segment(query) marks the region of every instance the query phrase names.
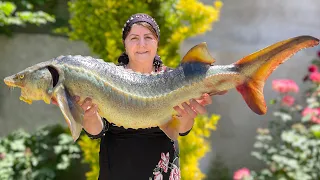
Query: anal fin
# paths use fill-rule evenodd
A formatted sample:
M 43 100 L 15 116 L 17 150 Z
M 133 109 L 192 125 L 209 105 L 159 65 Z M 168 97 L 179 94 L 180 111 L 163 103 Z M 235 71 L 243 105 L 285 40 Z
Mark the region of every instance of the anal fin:
M 252 111 L 254 111 L 256 114 L 261 115 L 265 114 L 267 112 L 267 108 L 263 93 L 264 82 L 263 81 L 259 81 L 255 80 L 257 81 L 250 81 L 243 84 L 235 88 L 241 93 L 241 94 L 243 98 Z
M 63 114 L 71 132 L 72 136 L 75 142 L 78 139 L 82 130 L 83 124 L 83 119 L 84 113 L 82 108 L 75 101 L 71 96 L 67 90 L 62 85 L 56 89 L 55 94 L 58 105 Z

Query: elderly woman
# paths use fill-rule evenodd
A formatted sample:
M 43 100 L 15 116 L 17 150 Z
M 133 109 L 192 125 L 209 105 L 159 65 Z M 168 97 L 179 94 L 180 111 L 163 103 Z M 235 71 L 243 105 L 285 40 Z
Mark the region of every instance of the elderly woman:
M 86 133 L 92 138 L 101 138 L 99 158 L 100 162 L 100 170 L 99 179 L 111 180 L 146 179 L 180 179 L 178 143 L 169 139 L 163 131 L 158 127 L 146 129 L 125 129 L 122 127 L 118 127 L 110 123 L 104 118 L 99 116 L 96 105 L 92 103 L 91 99 L 87 98 L 80 106 L 85 110 L 84 121 L 84 128 Z M 157 50 L 160 36 L 160 30 L 155 20 L 147 14 L 135 14 L 130 17 L 125 24 L 123 29 L 122 36 L 125 51 L 118 59 L 119 65 L 123 66 L 136 72 L 146 73 L 161 72 L 166 70 L 160 58 L 157 54 Z M 177 112 L 181 126 L 179 132 L 181 136 L 187 135 L 192 128 L 195 118 L 197 114 L 206 112 L 204 106 L 212 103 L 211 98 L 208 94 L 205 94 L 198 100 L 191 99 L 189 103 L 186 102 L 178 106 L 173 107 Z

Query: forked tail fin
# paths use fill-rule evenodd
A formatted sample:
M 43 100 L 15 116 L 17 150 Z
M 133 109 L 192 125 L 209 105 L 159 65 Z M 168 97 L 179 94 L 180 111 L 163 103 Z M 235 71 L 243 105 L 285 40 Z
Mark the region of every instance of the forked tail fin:
M 277 67 L 296 53 L 302 49 L 315 46 L 319 44 L 319 39 L 315 38 L 311 36 L 298 36 L 300 37 L 291 38 L 274 44 L 247 56 L 240 60 L 234 63 L 239 69 L 240 73 L 245 76 L 245 82 L 235 88 L 241 93 L 241 94 L 244 99 L 249 107 L 257 114 L 262 115 L 266 113 L 267 109 L 266 104 L 264 99 L 263 90 L 265 82 L 269 76 Z

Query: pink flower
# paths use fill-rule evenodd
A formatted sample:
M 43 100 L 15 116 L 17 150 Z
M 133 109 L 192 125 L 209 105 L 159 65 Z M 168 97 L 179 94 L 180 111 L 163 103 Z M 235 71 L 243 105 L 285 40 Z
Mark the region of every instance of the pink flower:
M 167 173 L 169 161 L 170 156 L 169 158 L 169 151 L 166 155 L 163 153 L 161 153 L 161 158 L 159 162 L 158 163 L 158 167 L 164 170 L 165 173 Z
M 296 94 L 299 90 L 299 87 L 298 86 L 295 82 L 295 81 L 287 79 L 279 79 L 277 80 L 273 80 L 272 82 L 272 86 L 273 90 L 274 90 L 281 93 L 296 92 Z
M 180 170 L 176 165 L 173 165 L 173 169 L 171 171 L 170 175 L 169 180 L 180 180 L 181 179 Z
M 4 159 L 5 157 L 5 153 L 0 153 L 0 160 Z
M 309 76 L 310 80 L 316 83 L 320 83 L 320 73 L 318 72 L 312 72 Z
M 234 174 L 233 179 L 236 180 L 242 180 L 242 179 L 250 177 L 250 170 L 246 168 L 244 168 L 237 170 Z
M 315 65 L 311 65 L 308 67 L 308 71 L 311 72 L 317 72 L 318 71 L 318 67 Z
M 314 116 L 318 115 L 318 111 L 315 109 L 311 109 L 313 108 L 306 107 L 302 112 L 302 116 L 306 116 L 310 114 L 312 115 L 310 116 Z
M 154 176 L 154 180 L 163 180 L 163 176 L 161 172 L 159 171 L 155 172 L 153 172 Z
M 282 104 L 286 106 L 290 107 L 294 104 L 295 100 L 295 98 L 291 96 L 287 95 L 283 97 L 282 100 Z
M 303 116 L 311 115 L 311 121 L 315 123 L 320 124 L 320 117 L 319 119 L 320 112 L 320 108 L 313 109 L 311 108 L 306 107 L 303 111 L 302 113 L 302 117 Z
M 320 124 L 320 118 L 315 116 L 314 117 L 313 116 L 311 120 L 313 123 Z
M 24 154 L 25 152 L 25 156 L 31 156 L 32 154 L 32 153 L 30 148 L 26 148 Z

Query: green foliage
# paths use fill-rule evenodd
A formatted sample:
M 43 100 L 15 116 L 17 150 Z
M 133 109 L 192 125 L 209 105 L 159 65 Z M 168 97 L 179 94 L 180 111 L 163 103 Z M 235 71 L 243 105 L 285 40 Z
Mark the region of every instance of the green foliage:
M 217 157 L 213 159 L 210 165 L 210 168 L 207 174 L 205 180 L 228 180 L 232 179 L 230 175 L 230 173 L 228 167 L 225 165 L 223 160 L 221 156 L 218 155 Z
M 65 27 L 56 31 L 57 33 L 62 32 L 68 32 L 69 37 L 74 40 L 82 40 L 87 43 L 94 53 L 98 54 L 103 60 L 111 62 L 116 62 L 118 57 L 124 50 L 121 36 L 123 25 L 130 16 L 136 13 L 141 12 L 149 14 L 155 18 L 160 27 L 161 33 L 161 37 L 158 53 L 167 66 L 174 67 L 178 65 L 180 60 L 179 49 L 180 45 L 185 39 L 202 34 L 211 29 L 212 23 L 217 21 L 219 18 L 220 9 L 222 5 L 221 1 L 216 1 L 214 6 L 205 5 L 195 0 L 133 0 L 81 0 L 69 1 L 69 10 L 72 15 L 70 20 L 71 30 L 68 31 Z
M 254 146 L 255 150 L 252 155 L 266 164 L 267 168 L 261 170 L 261 171 L 252 173 L 252 177 L 255 179 L 268 179 L 309 180 L 320 179 L 320 106 L 319 102 L 320 98 L 320 86 L 319 79 L 312 79 L 311 73 L 319 73 L 317 72 L 310 72 L 310 74 L 306 76 L 305 80 L 311 78 L 309 82 L 311 87 L 307 90 L 307 94 L 305 95 L 307 107 L 302 107 L 301 105 L 288 103 L 287 106 L 283 97 L 273 101 L 275 106 L 279 107 L 278 111 L 274 112 L 275 120 L 272 120 L 268 129 L 258 129 L 258 133 Z M 320 66 L 320 64 L 317 62 L 313 64 Z M 280 96 L 284 96 L 284 94 L 280 92 Z
M 192 130 L 187 136 L 183 136 L 178 138 L 180 149 L 180 160 L 181 168 L 180 166 L 182 180 L 186 180 L 203 179 L 205 176 L 199 168 L 199 161 L 206 153 L 210 151 L 210 145 L 207 139 L 210 137 L 212 130 L 216 130 L 216 125 L 221 116 L 213 115 L 210 118 L 206 116 L 198 116 L 195 118 L 195 122 Z
M 57 125 L 58 126 L 51 126 L 40 129 L 33 134 L 29 134 L 22 130 L 20 130 L 13 132 L 6 137 L 0 138 L 0 179 L 4 179 L 8 180 L 13 179 L 44 179 L 48 180 L 53 179 L 62 179 L 61 175 L 67 171 L 70 171 L 70 167 L 76 160 L 81 158 L 81 151 L 79 147 L 73 140 L 69 132 L 62 127 Z
M 78 142 L 83 152 L 83 157 L 84 155 L 83 162 L 89 164 L 91 169 L 90 171 L 86 173 L 87 180 L 94 180 L 98 179 L 100 167 L 99 169 L 99 157 L 100 143 L 100 139 L 94 140 L 90 139 L 88 136 L 81 136 L 80 140 Z
M 45 24 L 49 22 L 55 22 L 55 18 L 52 16 L 42 11 L 40 11 L 32 12 L 33 8 L 33 5 L 24 1 L 26 10 L 21 11 L 17 11 L 17 7 L 14 2 L 4 1 L 0 1 L 0 33 L 3 33 L 10 34 L 10 30 L 7 26 L 14 26 L 12 25 L 19 26 L 25 26 L 27 23 L 34 24 L 39 26 Z

